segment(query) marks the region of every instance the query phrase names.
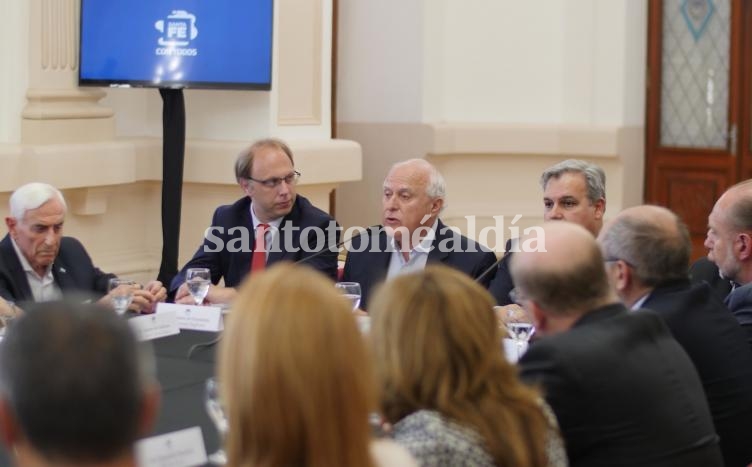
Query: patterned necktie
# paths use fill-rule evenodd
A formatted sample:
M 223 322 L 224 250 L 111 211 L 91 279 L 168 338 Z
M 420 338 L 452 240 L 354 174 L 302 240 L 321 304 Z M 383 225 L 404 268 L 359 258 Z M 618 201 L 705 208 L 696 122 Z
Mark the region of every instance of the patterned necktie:
M 257 226 L 256 231 L 255 247 L 252 254 L 251 267 L 251 272 L 256 271 L 262 271 L 266 265 L 266 252 L 265 235 L 270 225 L 262 223 Z

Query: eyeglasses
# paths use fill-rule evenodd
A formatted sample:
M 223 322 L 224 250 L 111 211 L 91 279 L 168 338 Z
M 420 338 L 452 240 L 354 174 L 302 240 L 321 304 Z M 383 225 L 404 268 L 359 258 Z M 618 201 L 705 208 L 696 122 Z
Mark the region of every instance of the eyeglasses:
M 289 185 L 296 185 L 301 175 L 301 173 L 297 171 L 293 171 L 293 172 L 284 177 L 274 177 L 262 180 L 251 178 L 253 177 L 247 177 L 247 179 L 254 182 L 259 183 L 265 187 L 270 189 L 278 187 L 283 181 Z

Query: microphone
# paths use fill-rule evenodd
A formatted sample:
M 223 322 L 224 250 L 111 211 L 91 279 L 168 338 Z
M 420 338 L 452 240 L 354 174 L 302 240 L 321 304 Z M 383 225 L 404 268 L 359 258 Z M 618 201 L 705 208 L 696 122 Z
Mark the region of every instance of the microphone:
M 490 266 L 479 275 L 475 280 L 478 283 L 482 283 L 483 279 L 493 271 L 497 269 L 500 264 L 504 259 L 507 255 L 506 251 L 504 255 L 503 255 L 498 259 Z
M 339 250 L 344 244 L 350 242 L 375 228 L 379 229 L 382 225 L 373 225 L 359 231 L 354 235 L 346 239 L 342 240 L 336 244 L 332 246 L 322 249 L 309 256 L 302 258 L 294 263 L 296 264 L 303 264 L 327 252 L 332 252 L 333 249 Z
M 519 251 L 519 238 L 514 238 L 507 240 L 505 246 L 504 254 L 488 268 L 479 276 L 474 280 L 480 284 L 484 278 L 492 271 L 496 269 L 508 254 L 513 251 Z

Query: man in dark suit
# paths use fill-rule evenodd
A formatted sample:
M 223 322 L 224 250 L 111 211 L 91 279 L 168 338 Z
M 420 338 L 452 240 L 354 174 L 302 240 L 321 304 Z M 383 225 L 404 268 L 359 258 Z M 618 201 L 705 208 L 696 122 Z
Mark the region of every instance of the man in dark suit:
M 572 467 L 603 466 L 707 467 L 723 465 L 717 437 L 699 377 L 688 356 L 672 336 L 661 318 L 653 312 L 629 313 L 610 289 L 601 252 L 591 232 L 573 223 L 563 222 L 544 224 L 545 251 L 523 251 L 515 254 L 511 263 L 511 271 L 516 284 L 516 298 L 534 317 L 537 332 L 543 337 L 533 343 L 520 360 L 521 376 L 526 381 L 541 385 L 546 399 L 556 414 Z
M 706 283 L 691 284 L 686 272 L 691 250 L 690 236 L 686 226 L 676 215 L 667 209 L 655 206 L 638 206 L 623 211 L 602 229 L 598 240 L 604 255 L 611 284 L 625 305 L 634 309 L 643 308 L 655 311 L 664 319 L 674 337 L 687 353 L 698 371 L 720 441 L 726 467 L 745 467 L 752 462 L 752 445 L 749 441 L 749 435 L 752 431 L 752 352 L 747 345 L 745 333 L 729 311 Z
M 475 279 L 495 263 L 496 257 L 492 251 L 445 226 L 439 218 L 445 199 L 445 183 L 443 177 L 433 165 L 423 159 L 413 159 L 393 165 L 384 181 L 382 202 L 383 206 L 383 227 L 372 228 L 361 235 L 353 238 L 345 264 L 343 280 L 358 282 L 361 286 L 361 308 L 367 309 L 368 300 L 374 286 L 391 277 L 423 269 L 430 262 L 441 263 L 462 271 Z M 487 275 L 482 283 L 487 284 L 492 275 Z
M 708 231 L 704 246 L 708 249 L 708 259 L 716 264 L 722 277 L 738 285 L 726 298 L 725 303 L 747 333 L 748 343 L 752 349 L 752 180 L 748 180 L 730 187 L 716 202 L 708 219 Z
M 65 201 L 60 191 L 50 185 L 42 183 L 30 183 L 18 188 L 10 197 L 10 214 L 5 220 L 9 232 L 0 243 L 0 294 L 4 299 L 16 302 L 29 302 L 53 300 L 72 293 L 86 296 L 109 303 L 108 282 L 115 275 L 104 273 L 93 265 L 92 261 L 81 243 L 73 237 L 62 237 L 63 225 L 67 209 Z M 134 311 L 151 311 L 156 303 L 166 297 L 166 290 L 159 281 L 152 281 L 143 288 L 134 291 L 130 308 Z
M 337 247 L 339 229 L 335 221 L 327 214 L 314 206 L 305 198 L 296 194 L 296 186 L 300 173 L 295 170 L 292 151 L 284 142 L 274 139 L 265 139 L 257 142 L 238 156 L 235 166 L 235 176 L 246 196 L 230 205 L 217 208 L 203 242 L 192 258 L 172 281 L 170 289 L 175 294 L 175 302 L 193 303 L 185 284 L 187 269 L 192 268 L 206 268 L 210 269 L 212 285 L 206 297 L 211 303 L 228 303 L 234 298 L 236 289 L 252 270 L 261 269 L 279 261 L 301 261 L 334 279 L 337 272 Z M 216 286 L 220 279 L 224 279 L 224 286 Z
M 733 288 L 734 284 L 730 281 L 721 275 L 717 265 L 704 256 L 695 261 L 689 268 L 690 281 L 693 283 L 707 283 L 719 300 L 724 301 Z
M 99 306 L 72 302 L 49 302 L 32 305 L 33 310 L 20 318 L 9 328 L 3 340 L 0 358 L 0 438 L 9 452 L 14 453 L 14 466 L 136 466 L 134 445 L 138 439 L 148 434 L 158 414 L 160 390 L 156 380 L 154 356 L 139 344 L 128 323 L 115 314 Z
M 551 166 L 542 173 L 540 183 L 543 193 L 544 221 L 563 220 L 579 224 L 597 236 L 602 226 L 606 205 L 606 195 L 605 188 L 606 180 L 604 171 L 596 165 L 582 160 L 569 159 Z M 488 289 L 500 305 L 514 304 L 508 293 L 515 287 L 509 271 L 509 263 L 513 253 L 520 250 L 516 239 L 509 239 L 506 244 L 504 256 L 492 281 Z

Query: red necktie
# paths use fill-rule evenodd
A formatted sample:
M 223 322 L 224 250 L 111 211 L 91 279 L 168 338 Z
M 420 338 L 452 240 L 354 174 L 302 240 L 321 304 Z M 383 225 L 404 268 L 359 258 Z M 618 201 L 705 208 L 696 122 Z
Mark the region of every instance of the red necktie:
M 255 247 L 252 254 L 251 267 L 251 271 L 260 271 L 264 269 L 266 265 L 266 255 L 265 234 L 270 225 L 264 223 L 257 225 L 256 232 Z

